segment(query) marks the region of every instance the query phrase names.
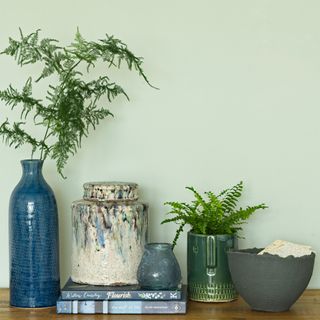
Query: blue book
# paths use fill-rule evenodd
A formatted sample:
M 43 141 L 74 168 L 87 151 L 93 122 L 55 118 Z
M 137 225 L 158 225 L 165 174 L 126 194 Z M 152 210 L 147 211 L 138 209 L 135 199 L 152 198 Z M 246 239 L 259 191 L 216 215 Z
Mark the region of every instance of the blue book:
M 123 300 L 63 300 L 60 298 L 57 302 L 57 313 L 60 314 L 182 314 L 186 313 L 187 305 L 187 289 L 186 285 L 183 285 L 182 290 L 182 298 L 178 300 L 159 301 L 155 300 L 131 300 L 127 301 Z
M 181 299 L 181 285 L 175 290 L 143 290 L 137 285 L 115 286 L 100 286 L 96 285 L 80 284 L 73 282 L 70 278 L 62 289 L 61 292 L 61 296 L 62 300 L 122 300 L 177 300 Z

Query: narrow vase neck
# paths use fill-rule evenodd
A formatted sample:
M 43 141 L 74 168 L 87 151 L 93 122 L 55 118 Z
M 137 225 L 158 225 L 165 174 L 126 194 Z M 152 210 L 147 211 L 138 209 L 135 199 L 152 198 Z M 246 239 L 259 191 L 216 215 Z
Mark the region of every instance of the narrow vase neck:
M 151 250 L 162 251 L 168 251 L 166 250 L 172 251 L 172 244 L 168 243 L 149 243 L 145 245 L 145 249 L 151 251 Z
M 43 160 L 35 160 L 31 159 L 33 160 L 22 160 L 21 162 L 23 173 L 23 175 L 25 175 L 37 177 L 42 176 L 42 172 Z

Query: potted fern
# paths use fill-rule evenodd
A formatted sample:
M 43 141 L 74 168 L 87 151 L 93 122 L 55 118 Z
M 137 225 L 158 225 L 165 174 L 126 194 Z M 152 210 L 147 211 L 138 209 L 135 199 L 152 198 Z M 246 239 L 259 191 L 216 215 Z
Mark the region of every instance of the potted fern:
M 17 149 L 25 144 L 31 147 L 31 159 L 21 161 L 23 170 L 22 178 L 11 195 L 9 212 L 10 264 L 10 305 L 21 307 L 43 307 L 55 305 L 60 288 L 58 239 L 58 217 L 55 197 L 42 175 L 42 164 L 45 159 L 50 158 L 55 161 L 58 173 L 63 177 L 63 169 L 70 157 L 76 153 L 81 146 L 82 140 L 105 118 L 112 115 L 105 105 L 120 95 L 128 96 L 122 87 L 110 80 L 105 71 L 113 67 L 120 68 L 121 64 L 126 64 L 129 70 L 134 70 L 149 84 L 142 67 L 142 59 L 134 55 L 122 41 L 108 35 L 97 42 L 85 40 L 77 30 L 74 42 L 67 46 L 61 46 L 57 40 L 49 38 L 39 39 L 39 30 L 27 35 L 20 30 L 20 40 L 9 39 L 9 46 L 1 53 L 14 57 L 19 65 L 39 64 L 42 70 L 34 80 L 29 77 L 20 91 L 11 85 L 5 90 L 0 91 L 0 100 L 13 109 L 19 108 L 20 120 L 11 122 L 6 118 L 0 126 L 0 135 L 6 144 Z M 45 85 L 49 82 L 43 99 L 34 96 L 32 86 L 44 80 Z M 87 75 L 99 61 L 105 64 L 101 75 L 92 80 L 88 80 Z M 39 130 L 30 131 L 31 125 L 43 128 L 42 136 L 37 134 Z M 105 96 L 104 105 L 100 106 L 99 101 Z
M 191 203 L 177 202 L 166 202 L 165 204 L 171 206 L 171 210 L 167 214 L 174 216 L 162 221 L 162 224 L 172 222 L 176 222 L 179 226 L 173 241 L 173 248 L 175 245 L 186 224 L 192 227 L 188 233 L 187 253 L 188 283 L 189 295 L 190 299 L 197 301 L 210 302 L 224 302 L 234 300 L 237 296 L 229 271 L 226 252 L 231 248 L 235 248 L 237 232 L 241 229 L 241 224 L 245 222 L 256 210 L 268 208 L 265 204 L 261 204 L 237 209 L 237 203 L 242 193 L 243 187 L 242 181 L 231 188 L 224 190 L 217 195 L 210 191 L 205 193 L 203 196 L 192 187 L 187 187 L 193 194 L 195 199 Z

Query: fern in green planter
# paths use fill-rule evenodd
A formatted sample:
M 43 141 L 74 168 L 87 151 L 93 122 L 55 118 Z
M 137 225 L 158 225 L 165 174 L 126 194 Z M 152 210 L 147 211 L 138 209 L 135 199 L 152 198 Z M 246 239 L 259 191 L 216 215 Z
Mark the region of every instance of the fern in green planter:
M 67 162 L 70 155 L 74 155 L 81 146 L 82 139 L 87 137 L 90 129 L 95 129 L 102 119 L 113 115 L 105 106 L 101 107 L 97 104 L 102 97 L 106 96 L 109 102 L 120 95 L 128 96 L 122 87 L 111 81 L 105 73 L 106 68 L 114 67 L 119 68 L 124 62 L 130 70 L 134 70 L 151 86 L 142 68 L 143 59 L 136 56 L 128 49 L 126 44 L 112 36 L 107 36 L 97 42 L 85 40 L 77 30 L 74 42 L 70 46 L 62 47 L 57 40 L 48 38 L 39 39 L 39 30 L 28 35 L 24 35 L 20 29 L 20 40 L 9 39 L 9 46 L 1 53 L 14 57 L 19 66 L 39 63 L 42 69 L 35 81 L 29 77 L 20 91 L 11 85 L 5 90 L 0 91 L 0 100 L 13 109 L 19 106 L 20 110 L 20 121 L 10 123 L 7 118 L 0 126 L 0 134 L 7 145 L 17 148 L 24 144 L 29 144 L 31 148 L 31 159 L 35 152 L 39 152 L 39 158 L 43 160 L 49 157 L 56 161 L 58 172 L 63 176 L 62 171 Z M 90 81 L 85 80 L 85 75 L 79 70 L 85 66 L 88 74 L 98 61 L 105 63 L 106 67 L 102 75 L 95 79 Z M 32 86 L 42 80 L 49 77 L 51 82 L 47 88 L 45 101 L 33 96 Z M 43 127 L 43 135 L 39 138 L 26 131 L 26 121 L 31 121 L 34 125 Z
M 237 203 L 243 191 L 243 183 L 242 181 L 231 188 L 223 190 L 222 192 L 217 195 L 210 191 L 203 196 L 192 187 L 185 187 L 192 192 L 195 198 L 190 204 L 182 202 L 166 202 L 165 205 L 171 205 L 171 210 L 166 214 L 170 215 L 174 215 L 174 217 L 163 220 L 161 224 L 172 222 L 178 223 L 179 227 L 176 232 L 173 242 L 173 246 L 175 246 L 179 236 L 186 225 L 190 225 L 194 233 L 206 235 L 231 234 L 234 234 L 241 229 L 240 225 L 244 223 L 256 210 L 268 208 L 265 204 L 261 204 L 237 209 Z

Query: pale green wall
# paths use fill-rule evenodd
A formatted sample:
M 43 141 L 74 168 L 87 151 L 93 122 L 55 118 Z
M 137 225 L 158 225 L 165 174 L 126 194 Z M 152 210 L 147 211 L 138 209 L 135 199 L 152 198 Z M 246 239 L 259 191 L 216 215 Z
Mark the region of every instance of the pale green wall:
M 156 91 L 146 86 L 140 78 L 122 71 L 117 78 L 124 86 L 132 99 L 129 103 L 123 99 L 117 99 L 111 108 L 116 118 L 105 121 L 83 144 L 83 149 L 70 160 L 65 172 L 69 179 L 64 181 L 57 176 L 53 162 L 48 161 L 45 166 L 45 176 L 55 191 L 60 211 L 61 257 L 62 281 L 66 279 L 70 271 L 71 236 L 70 203 L 81 197 L 83 183 L 92 180 L 130 180 L 140 184 L 142 198 L 150 204 L 150 236 L 152 241 L 170 241 L 174 235 L 175 225 L 160 226 L 166 210 L 162 202 L 173 200 L 190 201 L 190 194 L 183 188 L 190 184 L 201 190 L 219 190 L 232 185 L 243 179 L 246 187 L 242 204 L 266 202 L 271 208 L 255 215 L 244 228 L 246 239 L 239 242 L 242 247 L 263 246 L 276 239 L 283 239 L 312 245 L 315 250 L 319 250 L 320 202 L 320 169 L 319 121 L 320 115 L 320 1 L 266 1 L 213 0 L 185 1 L 150 1 L 145 0 L 127 1 L 94 0 L 88 1 L 25 1 L 12 0 L 0 2 L 0 48 L 6 47 L 8 36 L 17 36 L 19 26 L 27 33 L 41 27 L 45 36 L 57 38 L 66 44 L 71 40 L 78 26 L 86 38 L 97 39 L 106 33 L 113 34 L 126 42 L 135 53 L 145 58 L 144 68 L 153 83 L 162 90 Z M 19 160 L 30 156 L 27 150 L 11 150 L 0 144 L 0 209 L 1 213 L 0 236 L 0 286 L 8 286 L 8 203 L 10 194 L 21 174 Z M 18 69 L 10 58 L 0 56 L 0 88 L 5 88 L 9 82 L 22 85 L 31 69 Z M 184 233 L 176 249 L 186 282 L 186 235 Z M 320 287 L 320 267 L 317 263 L 310 287 Z

